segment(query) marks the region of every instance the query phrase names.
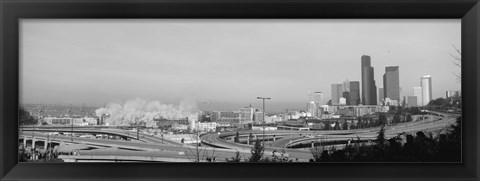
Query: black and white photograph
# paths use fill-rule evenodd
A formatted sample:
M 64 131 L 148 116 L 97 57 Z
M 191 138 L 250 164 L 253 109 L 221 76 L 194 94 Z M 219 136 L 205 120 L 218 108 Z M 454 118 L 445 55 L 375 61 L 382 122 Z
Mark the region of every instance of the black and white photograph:
M 18 162 L 43 162 L 226 162 L 230 163 L 249 162 L 415 162 L 458 163 L 462 161 L 462 74 L 461 19 L 43 19 L 19 19 L 19 67 Z

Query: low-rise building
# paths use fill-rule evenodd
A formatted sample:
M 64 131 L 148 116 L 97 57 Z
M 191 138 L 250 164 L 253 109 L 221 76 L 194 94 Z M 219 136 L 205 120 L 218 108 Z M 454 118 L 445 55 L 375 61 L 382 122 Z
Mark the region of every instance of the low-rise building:
M 212 132 L 216 131 L 217 123 L 215 122 L 197 122 L 195 126 L 195 128 L 197 131 L 208 132 Z
M 43 120 L 42 121 L 48 124 L 55 125 L 72 125 L 72 122 L 74 126 L 80 126 L 97 125 L 98 123 L 98 119 L 94 117 L 51 117 L 45 117 L 41 119 Z
M 211 121 L 214 122 L 231 123 L 240 123 L 240 112 L 236 111 L 213 111 L 211 115 Z

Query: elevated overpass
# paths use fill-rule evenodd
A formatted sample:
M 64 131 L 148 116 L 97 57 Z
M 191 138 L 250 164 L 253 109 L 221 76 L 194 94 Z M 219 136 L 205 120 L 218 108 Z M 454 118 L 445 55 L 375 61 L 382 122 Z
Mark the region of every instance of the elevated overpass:
M 82 138 L 75 137 L 72 142 L 70 137 L 61 135 L 55 136 L 49 136 L 42 134 L 36 134 L 34 137 L 35 140 L 45 142 L 45 141 L 52 142 L 70 144 L 83 144 L 94 149 L 90 150 L 78 150 L 79 155 L 63 155 L 59 157 L 71 162 L 106 161 L 154 161 L 177 162 L 189 162 L 194 161 L 196 157 L 197 147 L 188 145 L 154 144 L 136 141 L 112 140 L 104 139 Z M 238 150 L 243 158 L 248 158 L 250 154 L 250 150 L 244 150 L 224 149 L 205 147 L 198 147 L 199 152 L 201 157 L 208 156 L 215 156 L 217 161 L 226 161 L 224 159 L 234 157 Z M 21 133 L 19 136 L 20 139 L 32 139 L 32 135 L 30 134 Z
M 373 127 L 373 128 L 346 130 L 318 131 L 297 131 L 287 130 L 265 131 L 265 138 L 276 136 L 278 139 L 269 143 L 265 143 L 266 151 L 282 149 L 304 159 L 306 155 L 311 156 L 310 150 L 306 151 L 286 148 L 298 144 L 303 143 L 319 142 L 323 141 L 328 142 L 354 140 L 358 138 L 363 141 L 368 140 L 375 140 L 380 127 Z M 403 133 L 414 134 L 419 131 L 429 132 L 441 130 L 452 124 L 456 121 L 457 116 L 435 111 L 429 111 L 435 115 L 428 119 L 412 122 L 401 123 L 394 125 L 385 127 L 385 137 L 388 139 Z M 215 144 L 224 148 L 249 150 L 253 147 L 251 145 L 236 143 L 224 139 L 235 137 L 236 131 L 219 134 L 206 134 L 201 136 L 202 142 L 209 144 Z M 254 135 L 261 140 L 263 131 L 238 131 L 239 138 L 246 137 L 251 134 Z
M 90 128 L 76 127 L 72 127 L 75 129 L 63 127 L 39 127 L 33 128 L 29 127 L 25 127 L 20 130 L 23 132 L 50 132 L 69 133 L 73 133 L 96 134 L 101 134 L 121 137 L 126 140 L 128 138 L 132 140 L 137 140 L 137 132 L 132 132 L 128 130 L 123 130 L 108 128 Z M 147 134 L 139 132 L 138 135 L 138 140 L 146 143 L 161 144 L 181 145 L 180 143 L 152 135 Z

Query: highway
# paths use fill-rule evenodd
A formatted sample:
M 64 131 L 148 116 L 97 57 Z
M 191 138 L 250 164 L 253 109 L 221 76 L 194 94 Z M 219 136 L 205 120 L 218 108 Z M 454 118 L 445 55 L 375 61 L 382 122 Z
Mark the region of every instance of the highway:
M 71 141 L 71 137 L 67 136 L 58 135 L 56 136 L 49 136 L 49 141 L 52 142 L 71 144 L 84 144 L 93 148 L 103 148 L 107 147 L 111 149 L 78 150 L 81 156 L 77 158 L 82 158 L 87 155 L 92 156 L 88 158 L 95 160 L 93 156 L 99 156 L 96 158 L 100 160 L 123 157 L 116 160 L 123 160 L 128 157 L 130 160 L 147 161 L 145 158 L 151 158 L 150 161 L 163 161 L 161 160 L 171 161 L 175 159 L 180 162 L 189 160 L 191 161 L 195 160 L 197 148 L 194 146 L 179 144 L 175 145 L 167 144 L 155 144 L 136 141 L 114 140 L 104 139 L 86 138 L 74 137 L 73 142 Z M 205 147 L 199 147 L 200 157 L 202 158 L 210 155 L 215 155 L 217 161 L 225 161 L 225 158 L 232 158 L 235 154 L 236 150 Z M 47 140 L 47 135 L 38 133 L 34 136 L 36 140 Z M 19 138 L 24 138 L 31 139 L 32 134 L 21 133 Z M 250 155 L 250 150 L 246 151 L 241 151 L 241 155 L 245 158 Z M 69 159 L 74 158 L 75 155 L 70 155 Z M 114 157 L 104 157 L 108 155 Z M 144 159 L 138 159 L 144 156 Z M 185 153 L 182 155 L 178 153 Z M 173 153 L 175 156 L 171 157 Z M 172 158 L 170 160 L 166 158 Z
M 291 158 L 303 160 L 311 158 L 311 151 L 308 149 L 295 149 L 285 148 L 294 144 L 305 143 L 309 143 L 312 141 L 346 141 L 350 139 L 355 140 L 359 138 L 362 140 L 375 140 L 381 127 L 375 127 L 373 128 L 346 130 L 322 131 L 292 131 L 288 130 L 270 131 L 265 131 L 265 135 L 276 135 L 280 138 L 275 141 L 267 143 L 266 144 L 265 152 L 270 152 L 274 150 L 285 150 Z M 427 132 L 441 130 L 456 122 L 456 116 L 452 116 L 441 112 L 429 111 L 436 114 L 441 116 L 432 116 L 432 118 L 413 122 L 401 123 L 391 126 L 385 126 L 385 137 L 388 139 L 402 133 L 414 134 L 419 131 Z M 250 150 L 253 146 L 225 140 L 224 138 L 236 135 L 236 132 L 227 132 L 219 135 L 215 133 L 207 134 L 201 136 L 202 142 L 223 147 L 238 150 Z M 262 131 L 241 131 L 238 135 L 249 135 L 250 133 L 259 135 L 261 139 Z M 344 144 L 335 146 L 340 149 Z
M 38 132 L 52 132 L 71 133 L 69 132 L 78 133 L 101 134 L 124 137 L 124 138 L 128 138 L 136 140 L 137 138 L 137 132 L 133 132 L 128 130 L 110 129 L 87 128 L 84 128 L 74 127 L 73 132 L 71 128 L 57 128 L 55 129 L 51 127 L 38 127 L 34 129 L 32 128 L 26 128 L 20 129 L 24 132 L 29 132 L 33 131 Z M 148 143 L 159 144 L 165 143 L 175 145 L 181 145 L 180 143 L 172 141 L 167 139 L 163 139 L 154 135 L 144 134 L 146 133 L 139 132 L 139 137 L 140 141 Z
M 74 130 L 74 132 L 81 133 L 106 134 L 131 137 L 131 141 L 73 137 L 73 143 L 70 136 L 59 135 L 49 136 L 49 141 L 60 143 L 73 144 L 82 144 L 95 149 L 87 150 L 79 150 L 77 155 L 62 155 L 61 158 L 67 161 L 149 161 L 172 162 L 187 162 L 194 161 L 197 156 L 197 147 L 183 144 L 148 134 L 140 133 L 140 140 L 136 140 L 136 132 L 130 132 L 127 130 L 103 129 L 89 128 Z M 305 162 L 313 157 L 309 148 L 292 149 L 287 147 L 297 144 L 315 141 L 329 142 L 334 141 L 345 141 L 349 139 L 375 140 L 380 127 L 362 129 L 322 131 L 294 131 L 290 130 L 264 131 L 268 139 L 272 139 L 274 134 L 277 141 L 271 141 L 265 142 L 265 155 L 271 155 L 274 150 L 278 151 L 285 150 L 289 158 L 295 160 Z M 198 149 L 200 157 L 215 156 L 217 162 L 225 161 L 226 158 L 232 158 L 238 150 L 244 159 L 250 157 L 251 145 L 236 143 L 226 140 L 226 138 L 233 138 L 237 132 L 225 132 L 220 134 L 216 133 L 212 133 L 204 134 L 200 136 L 202 143 L 213 147 L 202 146 Z M 418 131 L 434 131 L 443 129 L 456 121 L 456 117 L 444 113 L 434 112 L 440 116 L 435 116 L 431 119 L 427 119 L 419 121 L 398 124 L 385 127 L 385 135 L 386 139 L 396 136 L 401 133 L 409 133 L 413 134 Z M 20 139 L 24 138 L 31 139 L 34 130 L 36 140 L 47 140 L 47 135 L 43 132 L 71 132 L 71 129 L 64 128 L 54 130 L 40 127 L 33 129 L 25 128 L 19 135 Z M 239 131 L 239 135 L 243 136 L 242 140 L 251 133 L 261 140 L 263 131 Z M 345 144 L 335 146 L 341 149 Z

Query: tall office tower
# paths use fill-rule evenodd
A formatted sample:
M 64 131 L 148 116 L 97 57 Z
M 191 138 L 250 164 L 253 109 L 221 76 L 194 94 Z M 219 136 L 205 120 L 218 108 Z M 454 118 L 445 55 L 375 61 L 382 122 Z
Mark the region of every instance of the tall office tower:
M 347 78 L 343 83 L 343 92 L 349 92 L 350 90 L 350 82 Z
M 374 69 L 371 65 L 371 61 L 370 56 L 366 55 L 361 56 L 361 62 L 362 92 L 362 101 L 363 105 L 377 105 L 376 87 L 374 77 Z
M 349 105 L 349 102 L 350 98 L 349 100 L 350 95 L 349 97 L 350 92 L 342 92 L 342 97 L 345 98 L 345 102 L 346 100 L 345 104 L 348 105 Z
M 431 76 L 429 75 L 425 75 L 421 77 L 422 99 L 422 104 L 423 106 L 428 105 L 428 104 L 432 99 L 432 83 Z
M 419 106 L 423 106 L 422 101 L 422 87 L 413 87 L 413 97 L 414 95 L 417 99 L 417 103 Z
M 385 99 L 384 94 L 384 88 L 383 87 L 379 87 L 378 90 L 378 102 L 383 103 Z
M 449 90 L 450 91 L 446 91 L 446 98 L 455 97 L 459 97 L 460 93 L 459 95 L 459 91 Z
M 323 98 L 323 93 L 321 92 L 316 92 L 312 93 L 312 101 L 317 102 L 315 103 L 321 104 L 321 102 Z
M 397 66 L 391 66 L 389 67 L 385 67 L 385 73 L 383 77 L 384 81 L 383 83 L 384 85 L 384 96 L 385 98 L 389 98 L 392 100 L 397 100 L 398 102 L 402 101 L 400 99 L 400 95 L 399 76 L 399 67 Z
M 332 105 L 338 105 L 339 101 L 339 100 L 342 96 L 343 91 L 342 84 L 332 84 L 332 98 L 331 96 Z
M 308 105 L 307 111 L 309 112 L 312 117 L 315 117 L 320 118 L 321 116 L 322 111 L 320 110 L 321 102 L 323 98 L 323 93 L 321 92 L 313 92 L 315 93 L 311 93 L 309 96 L 310 99 L 307 101 L 309 101 L 307 105 Z
M 356 105 L 360 104 L 360 82 L 358 81 L 350 81 L 350 90 L 349 94 L 348 105 Z

